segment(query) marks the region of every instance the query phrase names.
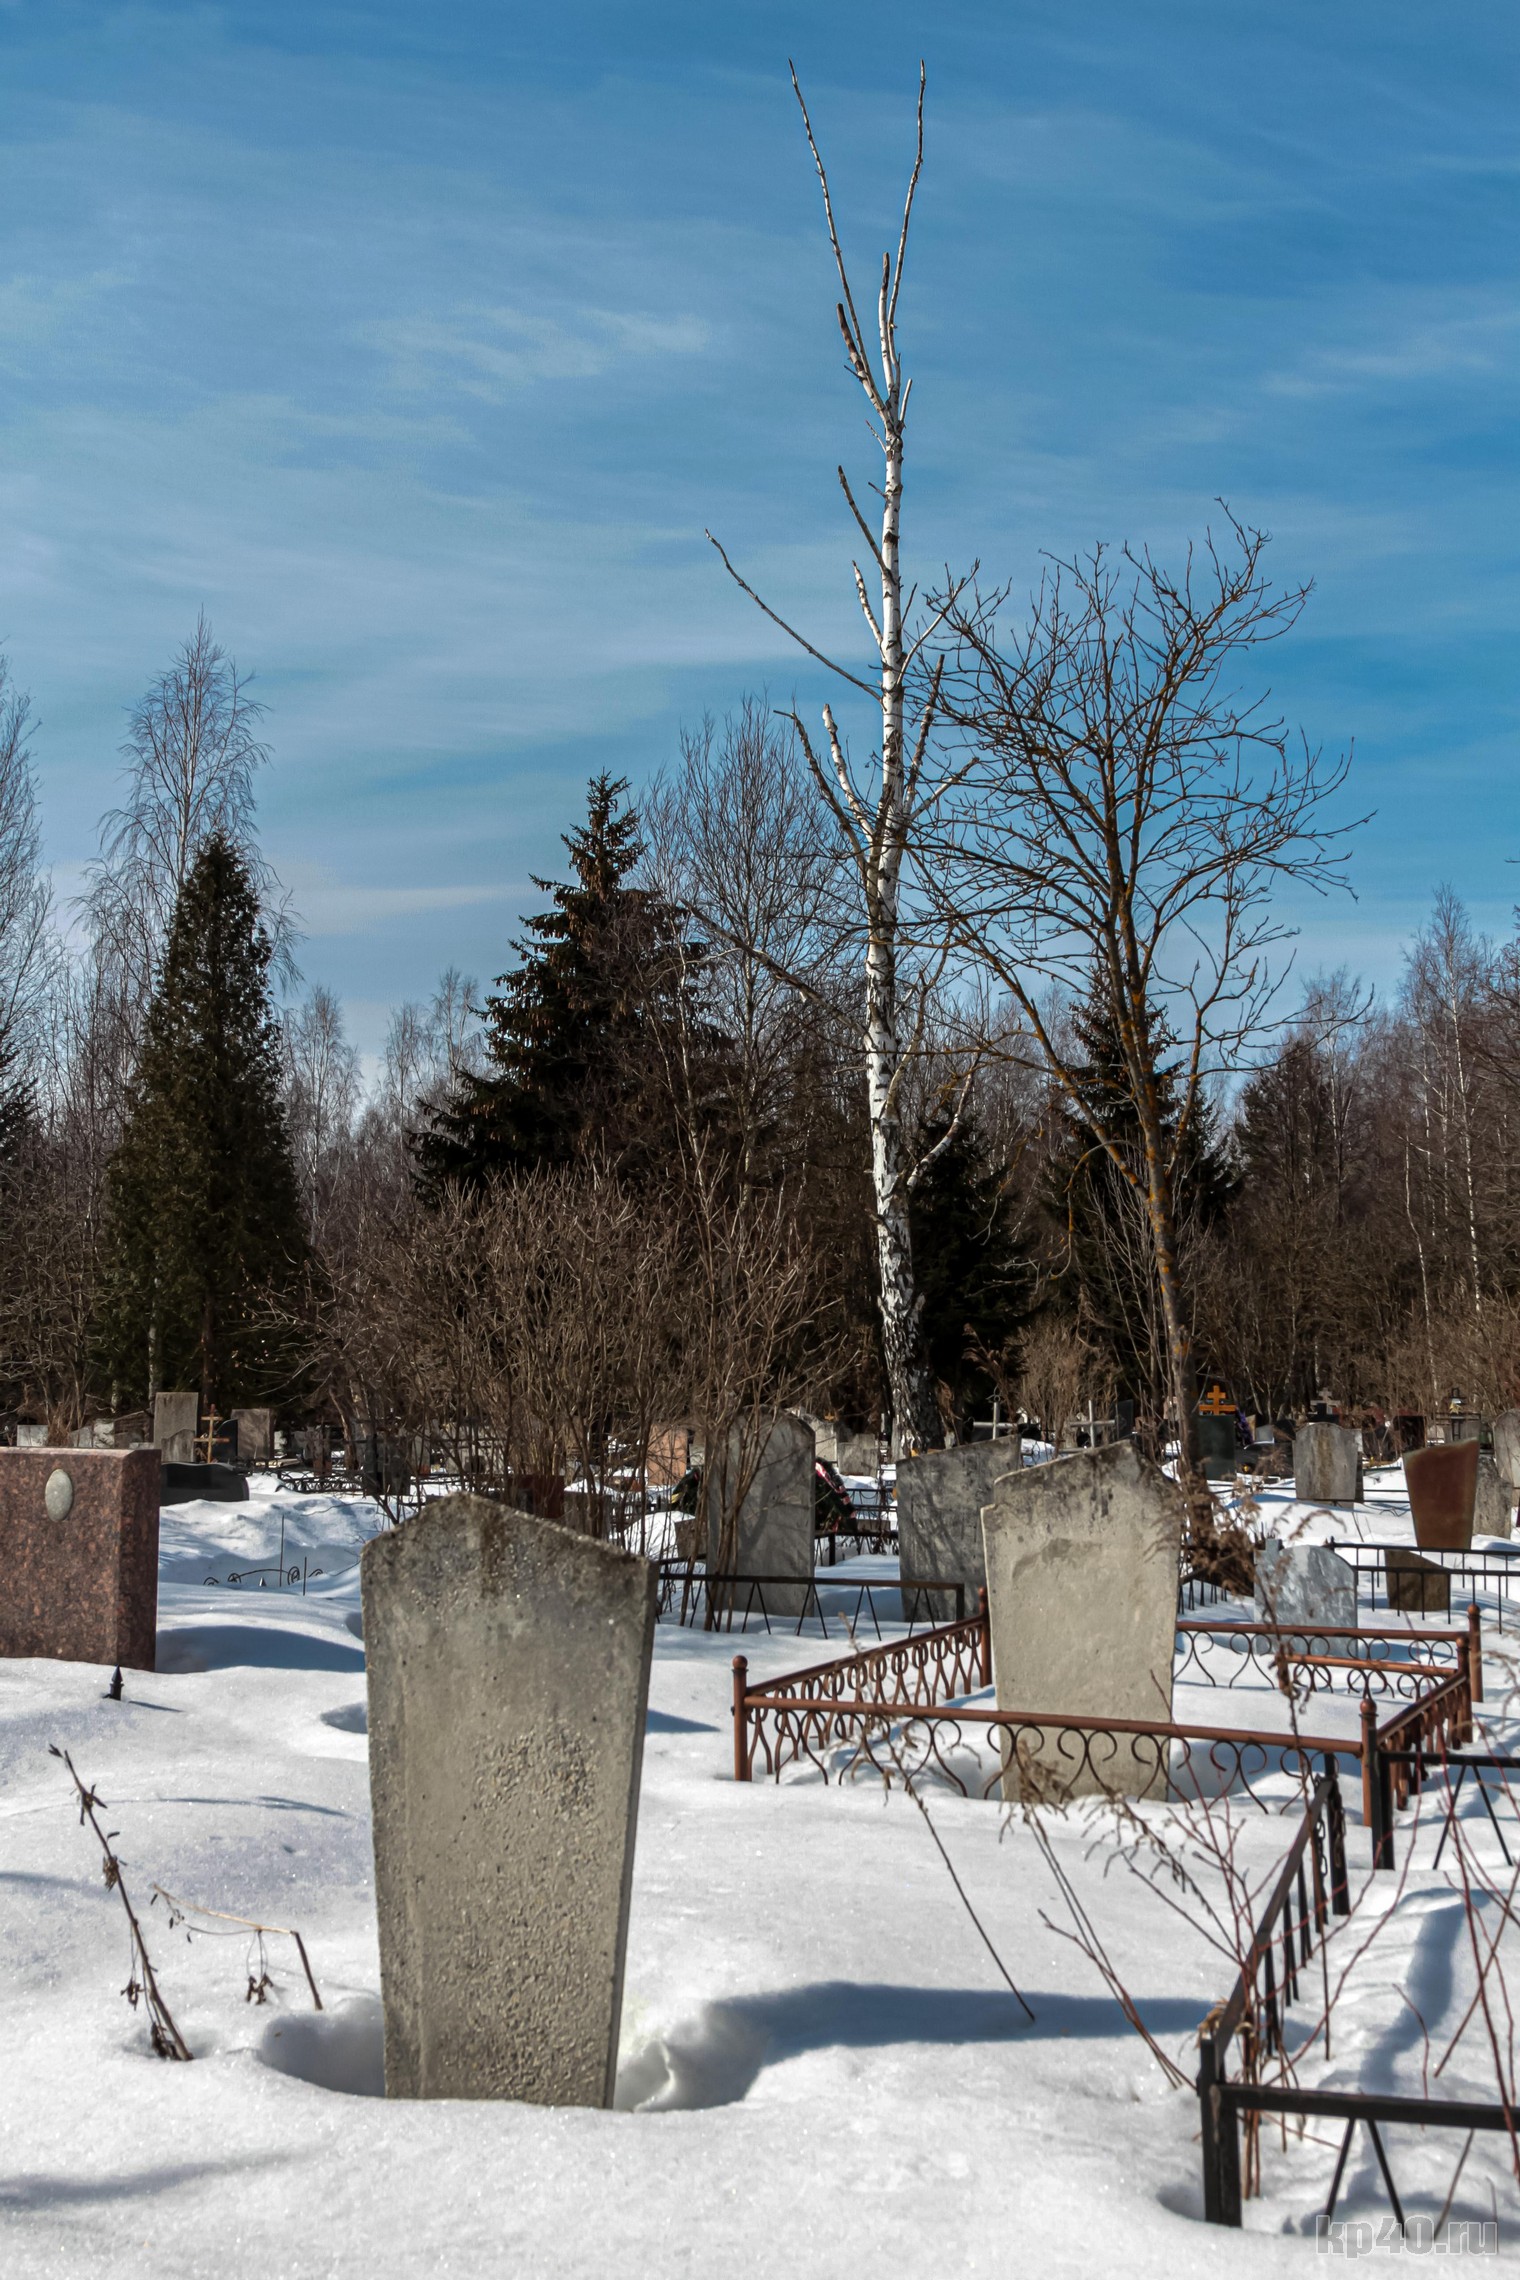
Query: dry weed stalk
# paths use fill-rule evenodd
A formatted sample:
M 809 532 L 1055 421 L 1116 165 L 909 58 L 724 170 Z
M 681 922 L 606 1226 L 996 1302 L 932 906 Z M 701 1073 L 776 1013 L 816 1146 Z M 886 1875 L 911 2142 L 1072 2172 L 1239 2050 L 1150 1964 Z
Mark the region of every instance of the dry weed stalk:
M 104 1801 L 82 1781 L 68 1751 L 49 1744 L 49 1753 L 64 1762 L 78 1794 L 81 1827 L 87 1824 L 100 1844 L 105 1885 L 119 1895 L 129 1926 L 131 1957 L 129 1980 L 123 1992 L 134 2011 L 141 2000 L 148 2012 L 151 2045 L 156 2055 L 169 2060 L 190 2061 L 193 2056 L 164 2001 L 146 1946 L 141 1925 L 128 1895 L 122 1875 L 122 1865 L 112 1846 L 116 1831 L 105 1831 L 96 1812 Z
M 255 1934 L 257 1944 L 254 1957 L 257 1968 L 250 1964 L 245 2001 L 263 2005 L 273 1984 L 268 1968 L 264 1940 L 266 1936 L 286 1937 L 294 1941 L 316 2011 L 324 2010 L 302 1934 L 292 1927 L 274 1926 L 191 1903 L 181 1902 L 160 1885 L 154 1885 L 151 1905 L 164 1901 L 171 1931 L 185 1924 L 187 1941 L 196 1935 L 216 1937 L 233 1937 L 238 1929 Z M 211 1923 L 225 1924 L 236 1929 L 225 1933 L 211 1930 Z M 209 1919 L 209 1923 L 191 1923 L 191 1917 Z

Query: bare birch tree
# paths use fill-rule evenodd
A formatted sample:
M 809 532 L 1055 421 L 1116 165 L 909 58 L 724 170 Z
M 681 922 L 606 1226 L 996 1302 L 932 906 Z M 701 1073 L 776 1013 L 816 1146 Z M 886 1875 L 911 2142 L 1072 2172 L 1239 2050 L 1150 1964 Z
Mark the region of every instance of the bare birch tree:
M 912 212 L 923 164 L 924 70 L 920 65 L 915 154 L 895 250 L 883 255 L 873 338 L 862 323 L 837 227 L 830 184 L 795 70 L 791 79 L 822 192 L 825 222 L 840 289 L 836 312 L 849 369 L 863 393 L 883 463 L 879 527 L 872 530 L 842 465 L 837 478 L 868 554 L 869 575 L 853 563 L 855 593 L 875 650 L 874 680 L 838 663 L 778 615 L 744 579 L 716 538 L 712 540 L 735 582 L 809 655 L 879 708 L 879 743 L 866 769 L 856 768 L 832 705 L 822 708 L 823 746 L 816 745 L 799 715 L 791 715 L 821 795 L 841 833 L 858 889 L 864 938 L 862 1032 L 871 1157 L 883 1356 L 899 1443 L 906 1448 L 939 1446 L 943 1429 L 922 1342 L 909 1219 L 909 1196 L 917 1168 L 908 1161 L 903 1132 L 902 1087 L 916 1042 L 912 987 L 904 988 L 903 874 L 920 817 L 938 794 L 926 776 L 939 680 L 932 668 L 909 746 L 909 682 L 936 624 L 909 631 L 915 593 L 904 591 L 901 549 L 907 414 L 912 382 L 903 371 L 898 340 L 898 311 Z
M 1103 550 L 1057 568 L 1036 597 L 1028 626 L 999 640 L 1002 594 L 972 605 L 947 597 L 960 655 L 940 698 L 972 754 L 956 813 L 940 831 L 932 869 L 944 914 L 969 962 L 987 967 L 1016 1003 L 1071 1108 L 1142 1202 L 1152 1245 L 1184 1463 L 1196 1462 L 1195 1368 L 1179 1253 L 1178 1175 L 1208 1075 L 1235 1064 L 1277 987 L 1271 951 L 1292 932 L 1272 898 L 1291 880 L 1323 890 L 1342 881 L 1341 838 L 1323 814 L 1350 763 L 1326 760 L 1226 685 L 1226 670 L 1298 621 L 1308 590 L 1274 591 L 1263 575 L 1264 536 L 1232 523 L 1233 544 L 1207 543 L 1174 578 L 1144 553 L 1114 560 Z M 1124 1068 L 1110 1104 L 1093 1093 L 1052 1010 L 1051 989 L 1085 999 L 1096 983 L 1107 995 Z
M 204 843 L 220 832 L 248 864 L 259 892 L 264 923 L 276 950 L 276 972 L 293 981 L 295 928 L 286 899 L 257 847 L 255 778 L 270 755 L 256 734 L 263 710 L 201 613 L 194 632 L 134 709 L 122 749 L 127 787 L 125 802 L 101 819 L 101 853 L 92 867 L 84 907 L 101 976 L 100 1017 L 111 1022 L 118 1083 L 124 1083 L 136 1056 L 142 1025 L 178 895 Z
M 11 1066 L 29 1045 L 57 962 L 50 926 L 51 896 L 42 865 L 36 794 L 28 736 L 30 709 L 28 698 L 13 686 L 4 657 L 0 657 L 0 1093 L 13 1081 Z

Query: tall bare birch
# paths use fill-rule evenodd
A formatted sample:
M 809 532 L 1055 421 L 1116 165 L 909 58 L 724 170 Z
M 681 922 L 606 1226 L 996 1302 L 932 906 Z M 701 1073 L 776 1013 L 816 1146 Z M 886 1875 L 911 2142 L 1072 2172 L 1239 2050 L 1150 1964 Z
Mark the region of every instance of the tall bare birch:
M 856 877 L 864 925 L 863 1051 L 867 1098 L 883 1353 L 899 1446 L 934 1447 L 944 1438 L 920 1333 L 908 1204 L 917 1170 L 908 1160 L 902 1131 L 902 1090 L 920 1025 L 903 974 L 903 871 L 921 809 L 936 795 L 924 778 L 938 691 L 938 673 L 931 671 L 908 749 L 908 677 L 934 625 L 912 637 L 906 629 L 914 594 L 904 594 L 901 541 L 907 413 L 912 384 L 902 370 L 897 333 L 898 307 L 913 207 L 923 163 L 924 69 L 920 67 L 915 155 L 894 253 L 883 254 L 873 339 L 861 320 L 839 237 L 829 180 L 794 68 L 792 81 L 822 193 L 826 228 L 841 290 L 836 310 L 848 365 L 865 398 L 884 465 L 879 532 L 866 520 L 842 465 L 837 478 L 869 555 L 869 574 L 853 562 L 854 588 L 877 655 L 871 681 L 830 658 L 769 607 L 740 574 L 717 539 L 711 540 L 737 583 L 804 651 L 880 708 L 879 747 L 864 771 L 855 768 L 832 705 L 823 706 L 821 748 L 798 715 L 792 716 L 819 790 L 841 831 Z

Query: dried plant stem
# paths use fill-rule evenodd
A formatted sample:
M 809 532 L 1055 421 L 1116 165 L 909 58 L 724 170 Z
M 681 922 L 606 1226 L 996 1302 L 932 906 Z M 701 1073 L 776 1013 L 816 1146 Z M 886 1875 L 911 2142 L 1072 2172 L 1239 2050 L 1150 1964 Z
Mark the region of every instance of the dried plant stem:
M 909 1795 L 917 1807 L 967 1914 L 1005 1983 L 1030 2021 L 1034 2022 L 1035 2014 L 1008 1972 L 994 1944 L 968 1896 L 930 1815 L 926 1805 L 894 1748 L 894 1755 Z
M 162 1996 L 144 1940 L 140 1922 L 132 1906 L 121 1873 L 121 1864 L 111 1845 L 115 1832 L 104 1831 L 96 1810 L 103 1801 L 81 1779 L 68 1752 L 50 1744 L 49 1751 L 66 1765 L 79 1797 L 81 1826 L 88 1824 L 101 1847 L 105 1884 L 119 1895 L 131 1931 L 132 1971 L 125 1993 L 134 2010 L 140 1998 L 147 2005 L 152 2046 L 157 2056 L 187 2062 L 194 2056 L 184 2040 Z
M 297 1929 L 267 1924 L 196 1904 L 180 1902 L 162 1886 L 156 1884 L 153 1889 L 154 1901 L 162 1899 L 170 1912 L 171 1926 L 197 1916 L 255 1933 L 261 1939 L 265 1936 L 286 1936 L 294 1942 L 317 2012 L 324 2008 L 302 1936 Z

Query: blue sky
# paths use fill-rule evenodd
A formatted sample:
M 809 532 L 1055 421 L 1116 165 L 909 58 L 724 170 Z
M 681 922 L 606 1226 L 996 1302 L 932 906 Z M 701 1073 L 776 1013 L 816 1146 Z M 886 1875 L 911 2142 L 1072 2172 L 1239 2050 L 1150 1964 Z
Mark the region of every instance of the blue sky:
M 369 1048 L 396 998 L 424 994 L 446 962 L 489 978 L 599 767 L 642 778 L 672 752 L 680 724 L 759 687 L 815 707 L 820 683 L 728 584 L 701 535 L 709 524 L 786 610 L 828 643 L 855 641 L 837 459 L 869 473 L 869 450 L 832 335 L 832 277 L 785 66 L 797 57 L 857 259 L 878 259 L 902 194 L 917 56 L 929 65 L 928 159 L 902 323 L 915 389 L 907 522 L 910 565 L 967 564 L 1028 583 L 1044 551 L 1127 537 L 1169 551 L 1206 524 L 1216 495 L 1274 533 L 1278 574 L 1318 583 L 1305 627 L 1271 661 L 1277 700 L 1317 743 L 1357 745 L 1351 807 L 1376 809 L 1352 863 L 1358 900 L 1308 908 L 1301 958 L 1389 979 L 1442 878 L 1500 930 L 1520 889 L 1516 816 L 1520 15 L 1504 0 L 1440 10 L 1399 0 L 1106 0 L 894 5 L 327 5 L 131 6 L 0 0 L 0 643 L 37 706 L 46 831 L 61 893 L 72 892 L 113 789 L 124 710 L 205 609 L 269 705 L 265 841 L 307 921 L 306 971 L 338 989 Z

